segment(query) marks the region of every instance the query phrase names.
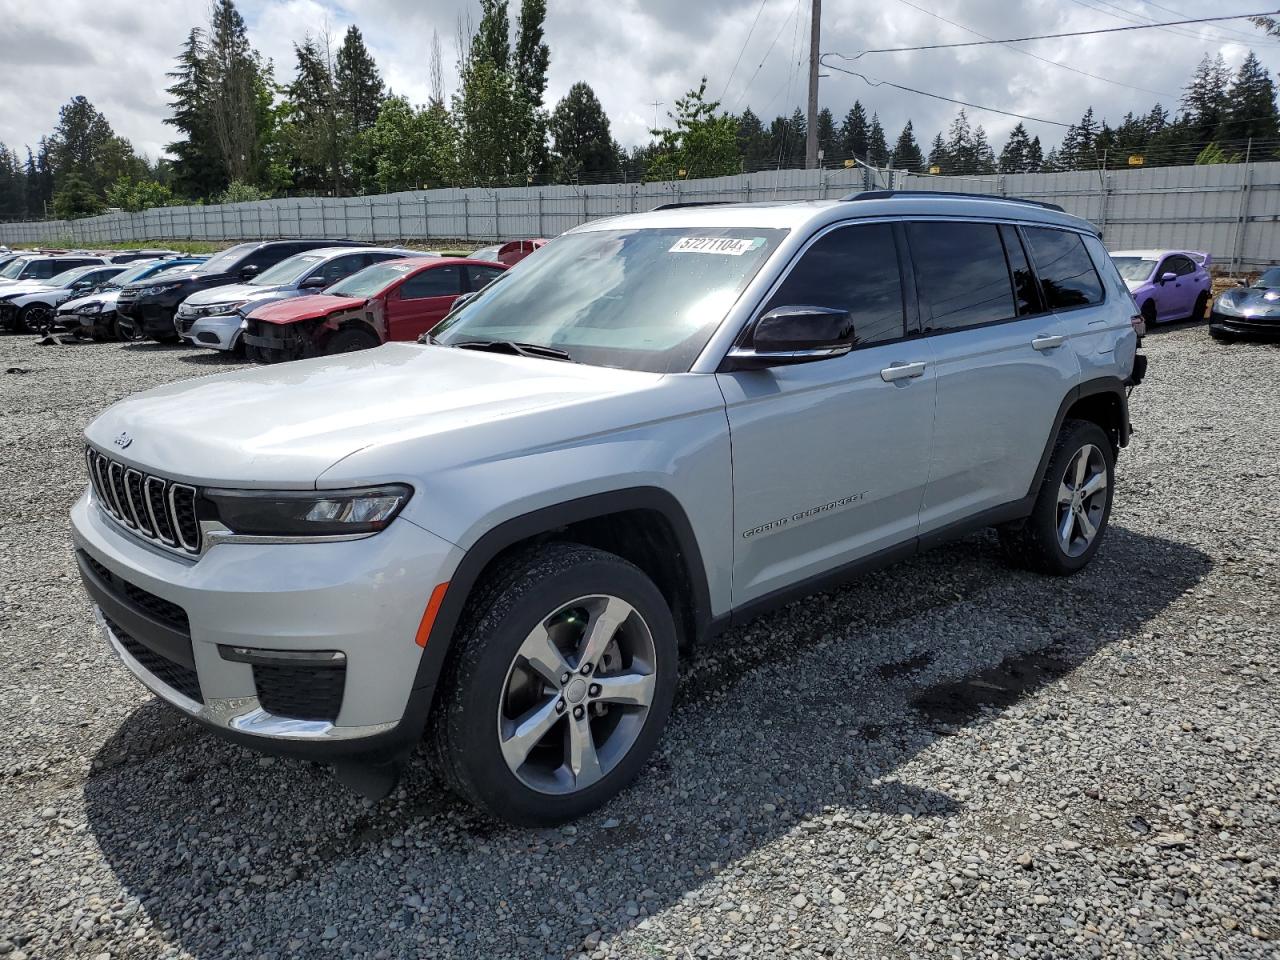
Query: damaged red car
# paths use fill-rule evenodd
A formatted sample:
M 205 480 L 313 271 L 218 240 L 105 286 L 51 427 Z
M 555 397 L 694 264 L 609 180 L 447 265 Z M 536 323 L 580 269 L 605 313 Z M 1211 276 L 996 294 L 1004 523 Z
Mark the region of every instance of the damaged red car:
M 243 339 L 248 359 L 270 363 L 372 348 L 389 341 L 413 341 L 433 328 L 450 310 L 458 296 L 480 290 L 507 270 L 506 264 L 465 259 L 432 257 L 385 261 L 370 266 L 324 289 L 322 293 L 263 304 L 246 315 Z

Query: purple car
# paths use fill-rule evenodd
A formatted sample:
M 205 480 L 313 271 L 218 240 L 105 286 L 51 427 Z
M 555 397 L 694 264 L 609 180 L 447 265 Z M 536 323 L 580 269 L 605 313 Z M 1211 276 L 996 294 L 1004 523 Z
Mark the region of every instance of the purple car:
M 1210 296 L 1211 279 L 1208 270 L 1212 259 L 1207 252 L 1167 250 L 1132 250 L 1111 253 L 1111 257 L 1132 295 L 1148 327 L 1161 322 L 1203 319 Z

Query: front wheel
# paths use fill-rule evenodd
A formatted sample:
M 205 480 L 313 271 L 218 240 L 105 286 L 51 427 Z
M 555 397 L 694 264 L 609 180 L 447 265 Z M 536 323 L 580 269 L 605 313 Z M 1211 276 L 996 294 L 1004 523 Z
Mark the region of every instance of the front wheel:
M 372 333 L 358 327 L 351 327 L 339 331 L 332 335 L 325 344 L 322 352 L 326 355 L 339 354 L 378 347 L 380 343 L 379 339 Z
M 1190 322 L 1198 322 L 1204 319 L 1208 301 L 1208 293 L 1202 291 L 1197 297 L 1191 313 L 1187 319 Z
M 519 825 L 552 825 L 582 816 L 609 800 L 636 776 L 656 745 L 670 712 L 677 676 L 677 645 L 674 621 L 662 594 L 641 570 L 614 554 L 576 544 L 558 542 L 516 556 L 478 585 L 465 613 L 432 725 L 434 764 L 450 788 L 489 814 Z
M 53 318 L 53 310 L 45 304 L 33 303 L 22 308 L 18 313 L 16 319 L 16 331 L 36 334 L 44 333 L 50 325 Z
M 1000 528 L 999 537 L 1007 556 L 1017 564 L 1042 573 L 1059 576 L 1073 574 L 1086 566 L 1098 549 L 1108 522 L 1112 503 L 1112 481 L 1114 470 L 1114 451 L 1110 439 L 1100 426 L 1090 421 L 1068 420 L 1063 425 L 1052 453 L 1032 513 L 1023 521 Z

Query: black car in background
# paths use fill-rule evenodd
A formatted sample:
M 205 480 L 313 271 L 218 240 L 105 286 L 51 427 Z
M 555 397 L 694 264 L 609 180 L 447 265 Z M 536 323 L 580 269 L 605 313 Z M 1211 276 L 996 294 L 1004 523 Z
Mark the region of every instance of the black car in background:
M 1262 273 L 1258 280 L 1250 286 L 1240 286 L 1226 290 L 1215 298 L 1210 313 L 1209 332 L 1215 339 L 1225 341 L 1243 337 L 1280 338 L 1280 267 L 1271 267 Z
M 288 240 L 254 241 L 238 244 L 213 256 L 197 270 L 178 278 L 145 280 L 125 286 L 118 294 L 116 308 L 121 325 L 132 338 L 148 338 L 163 342 L 174 342 L 178 340 L 174 319 L 178 306 L 189 296 L 198 291 L 244 281 L 287 258 L 310 249 L 340 246 L 369 246 L 361 241 L 323 239 L 292 239 Z

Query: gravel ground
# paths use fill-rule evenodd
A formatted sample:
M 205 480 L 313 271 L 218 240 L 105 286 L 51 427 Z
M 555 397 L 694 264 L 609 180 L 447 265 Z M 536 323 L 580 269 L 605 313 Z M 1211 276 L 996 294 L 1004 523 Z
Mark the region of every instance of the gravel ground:
M 688 663 L 672 726 L 642 780 L 596 816 L 557 831 L 518 830 L 481 821 L 435 786 L 420 762 L 391 800 L 372 806 L 337 787 L 322 767 L 260 757 L 217 740 L 149 698 L 98 639 L 74 572 L 65 514 L 83 484 L 79 432 L 96 410 L 138 388 L 229 368 L 220 358 L 146 344 L 35 348 L 27 338 L 0 338 L 1 489 L 0 546 L 0 955 L 20 957 L 780 957 L 1276 957 L 1280 947 L 1280 637 L 1280 558 L 1280 346 L 1213 344 L 1201 326 L 1157 330 L 1146 342 L 1152 371 L 1134 399 L 1135 442 L 1122 456 L 1112 528 L 1093 566 L 1073 580 L 1049 580 L 1005 568 L 989 535 L 976 536 L 794 606 L 712 641 Z

